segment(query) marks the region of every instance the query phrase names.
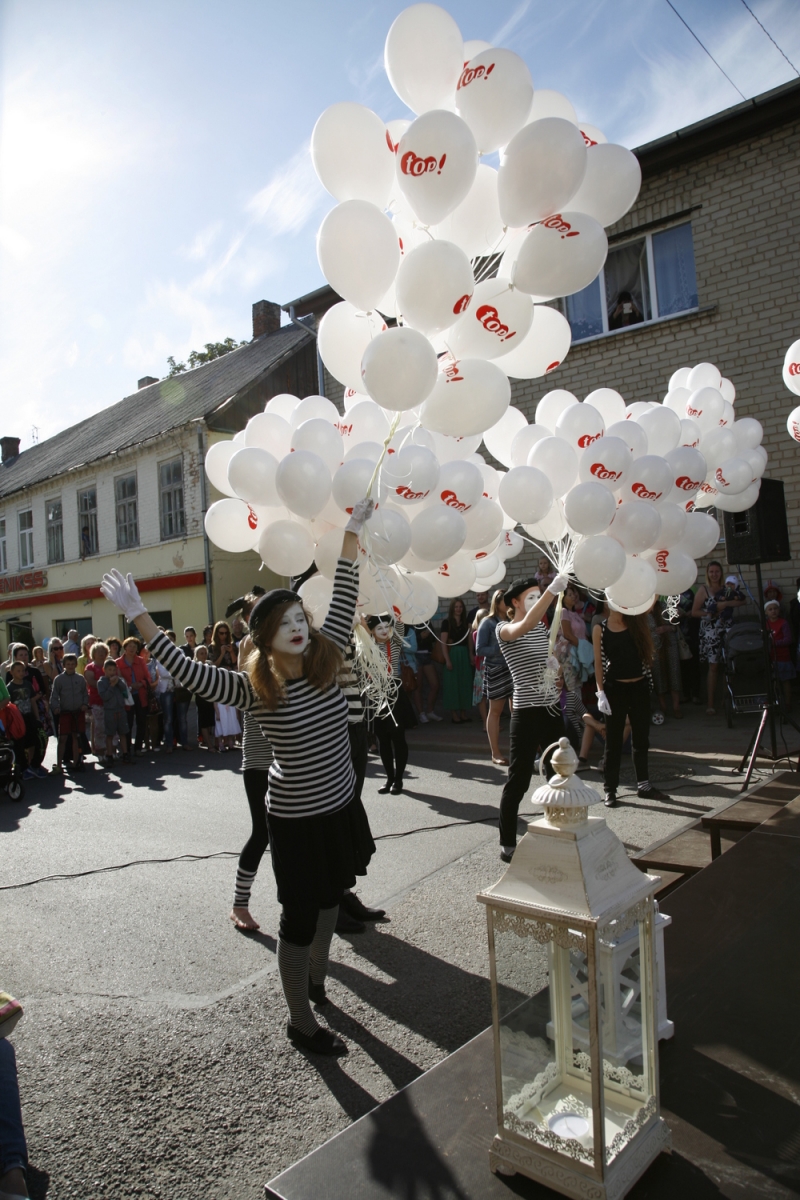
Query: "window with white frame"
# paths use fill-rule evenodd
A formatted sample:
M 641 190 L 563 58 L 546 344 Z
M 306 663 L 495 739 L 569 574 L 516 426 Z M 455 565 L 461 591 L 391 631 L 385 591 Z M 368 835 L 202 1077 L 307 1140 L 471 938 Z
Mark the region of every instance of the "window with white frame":
M 136 474 L 115 478 L 116 525 L 117 537 L 117 549 L 124 549 L 138 545 L 139 541 L 138 524 L 137 479 Z
M 33 514 L 31 508 L 18 512 L 19 550 L 19 564 L 21 569 L 32 567 L 34 562 L 33 541 Z
M 62 500 L 59 498 L 46 501 L 46 524 L 47 560 L 49 564 L 64 562 L 63 521 Z
M 166 540 L 183 535 L 185 531 L 185 520 L 182 469 L 182 459 L 179 458 L 159 464 L 161 534 L 161 539 Z
M 595 280 L 581 291 L 565 298 L 562 303 L 572 331 L 573 341 L 578 341 L 698 308 L 698 299 L 691 222 L 686 222 L 652 233 L 610 248 L 605 265 Z
M 80 558 L 98 554 L 97 503 L 97 494 L 96 487 L 90 487 L 78 492 L 79 525 L 80 531 Z
M 0 573 L 6 573 L 8 569 L 6 530 L 6 521 L 4 517 L 0 519 Z

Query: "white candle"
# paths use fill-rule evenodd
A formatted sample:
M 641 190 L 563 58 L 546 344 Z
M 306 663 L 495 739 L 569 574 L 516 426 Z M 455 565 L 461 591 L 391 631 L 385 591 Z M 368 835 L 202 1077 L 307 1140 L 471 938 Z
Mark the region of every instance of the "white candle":
M 549 1118 L 548 1123 L 550 1130 L 564 1139 L 574 1139 L 578 1140 L 586 1136 L 589 1132 L 589 1122 L 578 1114 L 570 1112 L 554 1114 Z

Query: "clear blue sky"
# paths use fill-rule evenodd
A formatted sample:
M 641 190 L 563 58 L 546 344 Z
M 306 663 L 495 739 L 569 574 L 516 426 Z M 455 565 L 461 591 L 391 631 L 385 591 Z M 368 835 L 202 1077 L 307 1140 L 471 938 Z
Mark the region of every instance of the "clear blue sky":
M 407 115 L 383 71 L 383 44 L 389 24 L 405 5 L 397 0 L 307 0 L 302 5 L 254 0 L 0 0 L 0 435 L 15 434 L 30 446 L 34 424 L 42 439 L 133 392 L 140 375 L 165 375 L 167 355 L 181 357 L 210 340 L 251 336 L 251 302 L 263 297 L 283 303 L 322 284 L 314 247 L 316 227 L 332 202 L 315 179 L 306 148 L 318 113 L 336 100 L 355 99 L 372 107 L 385 119 Z M 450 0 L 447 6 L 467 38 L 483 38 L 523 55 L 536 85 L 566 92 L 582 118 L 602 128 L 610 139 L 633 147 L 741 100 L 663 0 Z M 739 0 L 672 0 L 747 98 L 796 77 Z M 791 61 L 800 66 L 798 0 L 747 0 Z

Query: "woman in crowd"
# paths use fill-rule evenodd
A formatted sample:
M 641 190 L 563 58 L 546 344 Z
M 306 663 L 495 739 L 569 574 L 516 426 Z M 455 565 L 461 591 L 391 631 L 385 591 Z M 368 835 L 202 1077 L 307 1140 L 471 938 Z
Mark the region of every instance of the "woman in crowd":
M 735 609 L 745 603 L 744 597 L 736 586 L 738 582 L 735 576 L 729 576 L 723 584 L 723 570 L 719 561 L 713 559 L 707 564 L 705 583 L 699 586 L 695 595 L 691 615 L 701 618 L 699 637 L 700 661 L 708 664 L 707 690 L 707 714 L 715 715 L 715 696 L 718 674 L 718 665 L 721 660 L 724 633 L 732 623 Z
M 419 668 L 418 685 L 414 697 L 420 723 L 438 722 L 442 719 L 434 710 L 439 690 L 439 681 L 434 658 L 434 648 L 438 645 L 434 633 L 425 622 L 414 627 L 417 644 L 417 660 Z M 427 682 L 428 692 L 427 707 L 424 703 L 424 686 Z
M 158 704 L 162 720 L 162 731 L 163 745 L 166 753 L 172 753 L 174 748 L 174 732 L 173 728 L 174 706 L 174 682 L 172 676 L 163 663 L 157 661 L 151 656 L 151 663 L 154 668 L 155 679 L 154 690 L 155 698 Z
M 512 676 L 514 685 L 510 738 L 510 766 L 500 805 L 500 825 L 501 861 L 510 862 L 516 845 L 518 808 L 530 784 L 538 749 L 544 751 L 565 733 L 558 701 L 558 690 L 545 676 L 549 655 L 549 633 L 543 619 L 554 599 L 566 586 L 568 577 L 559 574 L 543 592 L 535 578 L 518 579 L 512 582 L 502 598 L 510 619 L 498 622 L 495 634 Z
M 109 656 L 116 660 L 122 655 L 122 643 L 119 638 L 112 636 L 105 639 L 107 645 L 109 650 Z
M 60 638 L 52 637 L 48 643 L 47 652 L 47 660 L 43 667 L 43 671 L 49 682 L 51 691 L 52 684 L 57 676 L 63 672 L 63 664 L 64 648 Z
M 481 623 L 489 614 L 488 608 L 479 608 L 476 612 L 470 628 L 470 639 L 472 650 L 472 656 L 475 668 L 473 679 L 472 706 L 478 708 L 482 723 L 485 728 L 487 717 L 486 701 L 484 691 L 485 659 L 477 654 L 477 635 Z
M 443 690 L 443 704 L 445 709 L 450 710 L 452 723 L 462 723 L 471 721 L 470 711 L 472 706 L 472 677 L 474 656 L 464 602 L 459 596 L 450 601 L 448 616 L 441 624 L 441 640 L 445 668 Z
M 80 646 L 81 652 L 78 658 L 77 673 L 83 675 L 86 667 L 91 660 L 91 653 L 92 647 L 97 639 L 91 634 L 87 634 L 81 640 Z
M 286 1033 L 294 1044 L 313 1052 L 338 1055 L 347 1049 L 337 1036 L 316 1023 L 308 998 L 324 1004 L 328 955 L 342 889 L 354 886 L 356 874 L 364 874 L 374 847 L 362 805 L 352 803 L 355 783 L 347 726 L 347 702 L 337 681 L 352 628 L 357 596 L 358 530 L 373 508 L 371 500 L 357 503 L 345 531 L 328 615 L 320 632 L 313 631 L 298 594 L 280 588 L 264 594 L 252 611 L 250 627 L 254 648 L 245 673 L 223 670 L 186 658 L 159 630 L 147 613 L 131 576 L 124 579 L 117 570 L 103 578 L 102 593 L 142 630 L 155 657 L 179 680 L 205 698 L 253 713 L 271 745 L 275 758 L 269 772 L 268 827 L 282 916 L 278 947 L 278 965 L 290 1015 Z
M 405 733 L 406 729 L 417 725 L 410 702 L 401 684 L 400 660 L 404 645 L 404 625 L 395 623 L 389 614 L 367 617 L 367 626 L 382 653 L 386 654 L 390 667 L 390 673 L 396 684 L 396 693 L 390 708 L 374 715 L 374 727 L 378 742 L 379 752 L 386 775 L 386 781 L 378 790 L 379 794 L 400 794 L 403 790 L 403 776 L 408 758 L 408 748 Z
M 99 680 L 104 677 L 104 665 L 109 653 L 107 643 L 95 641 L 91 649 L 91 658 L 84 671 L 84 677 L 88 690 L 91 720 L 91 750 L 99 760 L 106 755 L 106 741 L 103 703 L 98 688 Z
M 490 745 L 493 763 L 497 765 L 508 765 L 509 760 L 502 755 L 499 743 L 500 719 L 507 701 L 511 702 L 514 686 L 511 674 L 496 637 L 497 624 L 505 617 L 504 588 L 494 592 L 488 615 L 480 625 L 476 642 L 476 653 L 484 659 L 484 695 L 490 705 L 485 725 Z
M 201 741 L 210 752 L 217 753 L 217 749 L 215 733 L 216 707 L 213 703 L 198 695 L 196 699 L 198 728 Z M 194 648 L 193 659 L 205 665 L 208 661 L 208 647 L 203 643 Z M 184 689 L 190 695 L 189 689 Z
M 133 739 L 133 725 L 135 721 L 135 750 L 139 755 L 144 755 L 147 738 L 147 719 L 151 689 L 150 677 L 145 663 L 139 652 L 141 643 L 137 637 L 129 636 L 122 643 L 122 655 L 116 659 L 117 672 L 126 684 L 133 700 L 133 707 L 128 710 L 130 753 L 134 754 Z
M 604 805 L 616 808 L 622 748 L 625 734 L 626 717 L 630 722 L 638 797 L 662 801 L 670 798 L 650 784 L 648 770 L 651 674 L 654 648 L 647 614 L 625 615 L 611 608 L 605 621 L 594 628 L 593 639 L 598 706 L 606 718 L 606 747 L 604 769 Z
M 234 670 L 237 664 L 237 656 L 230 627 L 226 621 L 218 621 L 213 628 L 211 645 L 209 649 L 209 661 L 219 669 Z M 215 708 L 215 733 L 218 751 L 231 750 L 235 748 L 235 740 L 241 729 L 237 712 L 233 706 L 216 703 Z

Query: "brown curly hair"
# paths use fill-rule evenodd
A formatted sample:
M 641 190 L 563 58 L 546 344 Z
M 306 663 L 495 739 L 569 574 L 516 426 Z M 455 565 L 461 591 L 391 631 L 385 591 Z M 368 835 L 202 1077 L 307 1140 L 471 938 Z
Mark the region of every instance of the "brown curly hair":
M 244 665 L 244 669 L 249 676 L 256 694 L 268 710 L 274 710 L 287 701 L 284 677 L 279 672 L 270 651 L 271 644 L 286 611 L 299 601 L 292 600 L 275 606 L 264 620 L 258 624 L 256 632 L 251 634 L 253 649 Z M 342 653 L 333 641 L 313 628 L 311 616 L 302 605 L 309 628 L 309 643 L 303 655 L 304 676 L 312 687 L 320 691 L 325 691 L 335 682 L 344 665 L 344 659 Z

